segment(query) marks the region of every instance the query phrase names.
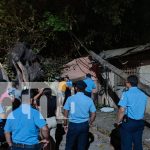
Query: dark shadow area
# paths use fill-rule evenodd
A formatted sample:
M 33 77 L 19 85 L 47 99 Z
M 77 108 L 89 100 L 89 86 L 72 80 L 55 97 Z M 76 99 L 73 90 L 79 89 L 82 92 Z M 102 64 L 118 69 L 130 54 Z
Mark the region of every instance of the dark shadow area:
M 144 123 L 145 121 L 145 126 L 149 128 L 150 128 L 150 123 L 145 120 Z
M 50 150 L 55 150 L 56 143 L 55 142 L 51 136 L 50 137 Z
M 41 146 L 41 150 L 55 150 L 55 142 L 51 136 L 50 137 L 49 144 L 44 148 L 42 144 Z
M 95 142 L 94 141 L 94 136 L 90 131 L 88 134 L 88 142 L 86 150 L 88 150 L 90 147 L 91 143 Z M 75 144 L 73 148 L 73 150 L 77 150 L 77 144 Z
M 114 148 L 114 150 L 121 150 L 121 141 L 119 129 L 120 128 L 116 127 L 111 131 L 110 138 L 110 143 Z
M 94 140 L 94 136 L 90 131 L 88 134 L 89 139 L 88 140 L 87 150 L 88 150 L 92 142 L 93 144 Z
M 114 126 L 116 127 L 111 131 L 110 138 L 110 143 L 114 148 L 114 150 L 121 150 L 121 140 L 120 136 L 119 127 Z M 145 122 L 145 126 L 149 128 L 150 128 L 150 123 L 146 121 Z
M 8 148 L 8 143 L 7 145 L 6 140 L 4 134 L 4 128 L 6 120 L 2 120 L 2 122 L 0 122 L 0 150 L 7 150 Z
M 8 150 L 8 145 L 9 144 L 5 143 L 0 146 L 0 150 Z
M 65 133 L 64 129 L 62 124 L 57 124 L 56 134 L 55 135 L 56 141 L 56 145 L 55 150 L 59 150 L 59 147 L 63 139 L 63 136 Z

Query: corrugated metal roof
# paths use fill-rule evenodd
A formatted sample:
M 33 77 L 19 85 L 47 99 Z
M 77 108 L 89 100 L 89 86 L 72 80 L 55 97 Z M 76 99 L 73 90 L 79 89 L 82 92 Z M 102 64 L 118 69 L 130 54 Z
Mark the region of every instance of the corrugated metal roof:
M 99 54 L 103 59 L 107 59 L 123 56 L 127 56 L 132 54 L 136 54 L 140 52 L 150 51 L 150 43 L 149 43 L 145 45 L 134 46 L 134 47 L 123 48 L 110 50 L 104 51 Z

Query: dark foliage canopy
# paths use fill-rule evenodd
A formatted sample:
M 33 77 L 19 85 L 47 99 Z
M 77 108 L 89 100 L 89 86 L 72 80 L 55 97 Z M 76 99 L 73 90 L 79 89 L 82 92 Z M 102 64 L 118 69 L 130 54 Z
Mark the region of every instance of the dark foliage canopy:
M 89 49 L 94 51 L 98 53 L 103 50 L 112 49 L 131 46 L 139 44 L 144 44 L 150 41 L 150 0 L 60 0 L 0 0 L 0 52 L 1 56 L 5 56 L 14 44 L 19 41 L 21 42 L 24 41 L 30 43 L 34 52 L 38 53 L 44 57 L 60 57 L 65 59 L 78 57 L 77 48 L 83 56 L 86 53 L 76 40 L 71 36 L 70 32 L 74 33 L 85 45 Z
M 0 48 L 1 52 L 6 50 L 10 48 L 15 42 L 20 41 L 25 41 L 31 43 L 33 48 L 37 52 L 41 52 L 43 55 L 48 53 L 52 55 L 61 55 L 61 52 L 66 53 L 71 53 L 76 48 L 74 44 L 75 42 L 72 38 L 69 33 L 71 31 L 77 35 L 84 43 L 87 47 L 93 50 L 98 51 L 105 49 L 109 49 L 113 48 L 130 46 L 132 45 L 145 43 L 149 41 L 150 37 L 149 33 L 150 31 L 150 11 L 149 13 L 150 5 L 150 1 L 148 0 L 90 0 L 60 0 L 62 1 L 56 0 L 1 0 L 0 3 L 0 44 Z

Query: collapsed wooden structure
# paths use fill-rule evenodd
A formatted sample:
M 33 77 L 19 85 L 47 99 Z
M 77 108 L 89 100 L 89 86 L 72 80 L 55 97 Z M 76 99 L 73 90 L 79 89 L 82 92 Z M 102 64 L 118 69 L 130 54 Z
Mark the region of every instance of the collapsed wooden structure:
M 125 81 L 129 75 L 127 72 L 125 72 L 124 68 L 131 67 L 142 66 L 146 65 L 150 65 L 149 59 L 150 49 L 150 44 L 145 44 L 147 45 L 143 45 L 126 48 L 121 49 L 104 51 L 99 54 L 99 55 L 93 52 L 94 51 L 89 51 L 90 57 L 91 55 L 93 59 L 100 63 L 100 65 L 108 71 L 108 70 L 112 72 L 116 75 L 120 77 L 121 79 Z M 115 103 L 117 105 L 119 100 L 119 96 L 117 92 L 115 91 L 114 90 L 112 86 L 108 85 L 107 91 L 109 95 Z M 147 83 L 146 83 L 139 81 L 139 88 L 148 95 L 149 98 L 150 96 L 150 83 L 148 80 Z M 106 85 L 108 81 L 105 81 L 108 79 L 104 79 L 102 75 L 101 76 L 101 83 Z M 145 120 L 146 126 L 150 127 L 150 123 L 146 121 Z M 150 116 L 148 115 L 147 115 L 149 119 Z M 102 73 L 103 72 L 99 73 L 102 74 Z M 135 74 L 137 75 L 136 72 Z
M 127 59 L 123 58 L 125 55 L 125 57 L 131 55 L 139 53 L 148 52 L 146 51 L 150 52 L 150 44 L 147 44 L 145 45 L 132 47 L 126 48 L 116 50 L 106 51 L 99 54 L 101 55 L 98 55 L 92 51 L 89 51 L 89 53 L 92 57 L 94 59 L 98 61 L 103 67 L 107 68 L 117 75 L 121 78 L 125 80 L 126 80 L 129 74 L 125 73 L 122 69 L 120 69 L 114 65 L 112 65 L 113 63 L 112 61 L 116 61 L 114 60 L 118 57 L 121 57 L 125 60 L 123 61 L 128 61 Z M 150 95 L 150 86 L 142 83 L 143 82 L 139 82 L 139 86 L 149 97 Z M 140 63 L 139 58 L 138 60 L 137 58 L 136 63 Z M 134 64 L 132 64 L 132 62 L 128 65 L 130 65 L 135 65 L 135 61 Z M 109 59 L 112 58 L 114 59 L 111 60 Z M 119 50 L 120 52 L 120 53 L 118 52 Z M 108 61 L 110 60 L 110 62 Z

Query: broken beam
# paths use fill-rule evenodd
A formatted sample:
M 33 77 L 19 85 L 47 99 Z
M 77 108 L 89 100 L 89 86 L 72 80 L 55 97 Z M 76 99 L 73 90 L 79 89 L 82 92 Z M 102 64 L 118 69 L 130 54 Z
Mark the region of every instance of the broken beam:
M 92 51 L 89 51 L 89 53 L 92 57 L 94 59 L 98 61 L 103 67 L 107 67 L 109 69 L 114 73 L 123 79 L 126 80 L 129 75 L 120 69 L 119 69 L 111 64 L 107 61 L 102 58 L 98 55 Z M 150 96 L 150 86 L 144 84 L 140 82 L 139 83 L 138 87 L 149 96 Z

